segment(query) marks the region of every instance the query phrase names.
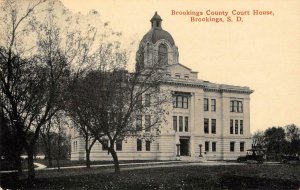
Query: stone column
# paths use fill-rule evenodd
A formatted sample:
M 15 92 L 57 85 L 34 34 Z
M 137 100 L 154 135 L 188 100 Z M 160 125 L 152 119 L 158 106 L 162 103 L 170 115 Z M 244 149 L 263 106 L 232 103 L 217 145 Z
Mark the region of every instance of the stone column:
M 180 144 L 176 144 L 177 149 L 177 153 L 176 157 L 180 157 Z
M 200 152 L 199 157 L 203 157 L 202 154 L 202 144 L 199 144 L 199 148 Z
M 190 104 L 191 104 L 190 107 L 190 119 L 189 128 L 189 132 L 194 132 L 195 130 L 195 93 L 191 93 Z M 191 134 L 190 141 L 190 153 L 191 157 L 194 157 L 195 156 L 195 152 L 194 141 L 193 134 Z

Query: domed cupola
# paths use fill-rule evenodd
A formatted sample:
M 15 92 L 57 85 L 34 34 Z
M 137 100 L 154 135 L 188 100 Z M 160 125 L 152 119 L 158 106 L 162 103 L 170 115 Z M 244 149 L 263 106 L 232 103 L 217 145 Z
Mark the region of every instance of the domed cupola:
M 141 43 L 143 42 L 150 41 L 154 44 L 158 41 L 162 39 L 163 39 L 169 42 L 172 46 L 175 45 L 174 39 L 173 38 L 170 33 L 162 29 L 161 23 L 162 25 L 162 20 L 160 16 L 159 16 L 156 11 L 155 14 L 150 21 L 151 21 L 151 28 L 149 32 L 145 34 L 141 42 Z
M 158 64 L 159 66 L 170 65 L 178 63 L 178 50 L 176 46 L 173 38 L 170 33 L 162 29 L 162 20 L 160 16 L 159 16 L 156 11 L 151 20 L 151 27 L 150 31 L 145 34 L 141 41 L 139 45 L 139 49 L 137 52 L 136 57 L 137 63 L 136 68 L 145 68 L 153 66 Z

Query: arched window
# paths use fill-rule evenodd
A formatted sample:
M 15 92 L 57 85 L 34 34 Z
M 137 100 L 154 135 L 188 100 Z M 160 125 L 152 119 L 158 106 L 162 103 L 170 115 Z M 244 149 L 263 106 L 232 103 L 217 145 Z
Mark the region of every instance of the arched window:
M 147 58 L 146 57 L 147 60 L 148 65 L 150 63 L 151 55 L 151 50 L 150 45 L 151 44 L 147 43 L 147 48 L 146 52 Z
M 159 65 L 167 65 L 168 63 L 168 53 L 167 46 L 163 44 L 161 44 L 159 45 L 158 56 L 158 61 Z
M 144 47 L 141 47 L 137 57 L 136 58 L 137 64 L 136 65 L 136 69 L 139 70 L 144 69 Z

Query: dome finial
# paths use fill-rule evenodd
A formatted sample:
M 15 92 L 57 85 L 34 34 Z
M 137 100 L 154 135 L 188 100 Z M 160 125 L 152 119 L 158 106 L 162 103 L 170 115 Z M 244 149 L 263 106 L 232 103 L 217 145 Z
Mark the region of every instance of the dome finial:
M 157 13 L 157 11 L 155 11 L 155 13 L 151 20 L 150 19 L 152 28 L 157 28 L 161 29 L 161 25 L 162 19 L 161 18 Z

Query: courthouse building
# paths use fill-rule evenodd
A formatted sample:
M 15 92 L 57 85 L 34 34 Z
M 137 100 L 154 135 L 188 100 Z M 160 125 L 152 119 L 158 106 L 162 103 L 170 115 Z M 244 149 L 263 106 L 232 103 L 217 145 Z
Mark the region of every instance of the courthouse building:
M 164 64 L 165 72 L 167 76 L 163 87 L 168 88 L 173 97 L 173 101 L 168 114 L 159 135 L 152 141 L 147 141 L 131 138 L 117 142 L 115 147 L 120 160 L 157 160 L 194 159 L 202 157 L 208 160 L 232 160 L 237 158 L 238 156 L 246 154 L 246 150 L 251 148 L 250 119 L 250 95 L 253 91 L 249 87 L 228 85 L 212 83 L 198 78 L 198 72 L 194 71 L 183 64 L 179 62 L 179 52 L 174 40 L 170 33 L 162 29 L 162 19 L 156 12 L 151 21 L 151 30 L 145 34 L 141 41 L 136 55 L 143 58 L 142 67 L 150 67 L 155 57 L 159 57 L 159 64 Z M 85 159 L 84 141 L 79 134 L 75 132 L 72 136 L 72 147 L 71 160 Z M 92 149 L 91 154 L 91 160 L 110 160 L 113 158 L 107 152 L 107 148 L 102 146 L 100 143 L 96 143 Z M 146 123 L 143 116 L 143 123 Z

